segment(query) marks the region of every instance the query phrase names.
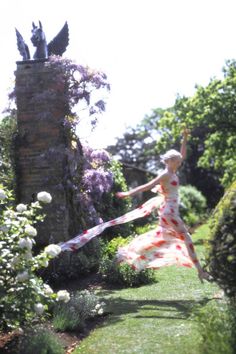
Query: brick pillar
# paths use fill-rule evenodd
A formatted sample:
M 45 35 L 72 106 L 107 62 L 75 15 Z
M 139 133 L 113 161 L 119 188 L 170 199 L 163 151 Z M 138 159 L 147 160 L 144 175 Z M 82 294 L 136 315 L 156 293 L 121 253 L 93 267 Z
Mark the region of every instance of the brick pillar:
M 16 165 L 18 201 L 27 203 L 35 199 L 36 194 L 41 191 L 48 191 L 52 196 L 52 203 L 45 206 L 44 211 L 47 215 L 45 221 L 39 225 L 39 235 L 37 238 L 37 245 L 43 246 L 49 243 L 57 243 L 61 241 L 69 239 L 69 211 L 68 198 L 66 187 L 65 175 L 67 168 L 67 157 L 66 152 L 69 147 L 68 141 L 63 124 L 63 120 L 65 116 L 67 104 L 64 93 L 65 89 L 65 81 L 58 82 L 55 78 L 58 73 L 55 68 L 52 68 L 47 60 L 39 60 L 35 61 L 29 61 L 17 62 L 17 69 L 15 73 L 16 79 L 17 116 L 18 128 L 18 137 L 16 140 Z

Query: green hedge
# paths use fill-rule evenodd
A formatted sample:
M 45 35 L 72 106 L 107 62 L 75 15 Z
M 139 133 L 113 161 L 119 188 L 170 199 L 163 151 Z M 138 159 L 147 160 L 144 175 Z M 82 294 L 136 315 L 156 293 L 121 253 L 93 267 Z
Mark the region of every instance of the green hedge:
M 211 234 L 208 261 L 209 270 L 216 281 L 229 297 L 236 297 L 236 182 L 234 182 L 217 205 L 210 221 Z

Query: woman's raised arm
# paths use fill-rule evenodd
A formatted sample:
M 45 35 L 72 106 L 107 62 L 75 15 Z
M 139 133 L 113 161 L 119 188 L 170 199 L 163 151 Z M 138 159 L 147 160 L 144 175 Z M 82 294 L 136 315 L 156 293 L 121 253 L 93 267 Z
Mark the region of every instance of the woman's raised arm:
M 126 192 L 117 192 L 116 195 L 119 198 L 124 198 L 136 195 L 137 193 L 146 191 L 150 190 L 156 185 L 166 178 L 166 172 L 162 172 L 162 173 L 147 183 L 139 186 Z

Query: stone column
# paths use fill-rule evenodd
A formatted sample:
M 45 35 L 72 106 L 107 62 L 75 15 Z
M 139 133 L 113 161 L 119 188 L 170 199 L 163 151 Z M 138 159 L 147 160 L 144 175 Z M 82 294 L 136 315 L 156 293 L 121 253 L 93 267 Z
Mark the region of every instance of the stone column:
M 69 239 L 69 215 L 68 194 L 66 189 L 67 153 L 69 146 L 68 139 L 63 125 L 63 121 L 66 113 L 67 102 L 65 100 L 65 81 L 58 82 L 55 78 L 57 75 L 56 69 L 49 65 L 48 60 L 39 60 L 35 61 L 29 61 L 17 62 L 17 69 L 15 73 L 16 79 L 16 90 L 17 112 L 18 134 L 16 141 L 16 164 L 17 186 L 18 202 L 27 203 L 35 200 L 36 194 L 41 191 L 48 191 L 52 196 L 52 203 L 45 206 L 44 211 L 47 215 L 45 221 L 38 226 L 39 234 L 37 238 L 37 245 L 43 246 L 49 243 L 57 243 Z

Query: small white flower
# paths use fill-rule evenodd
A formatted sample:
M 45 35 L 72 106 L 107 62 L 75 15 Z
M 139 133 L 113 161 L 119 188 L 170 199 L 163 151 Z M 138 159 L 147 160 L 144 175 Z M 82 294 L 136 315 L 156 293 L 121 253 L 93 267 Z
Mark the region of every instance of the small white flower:
M 38 201 L 42 202 L 48 204 L 46 203 L 51 203 L 52 198 L 50 194 L 50 193 L 43 191 L 44 192 L 39 192 L 37 195 L 37 197 Z
M 36 303 L 35 305 L 34 303 L 34 309 L 36 313 L 36 314 L 41 315 L 43 314 L 44 310 L 44 305 L 40 303 Z
M 7 196 L 4 190 L 2 189 L 0 189 L 0 199 L 5 199 Z
M 57 292 L 57 300 L 60 301 L 64 301 L 66 304 L 70 299 L 70 294 L 65 290 L 61 290 Z
M 14 211 L 9 209 L 4 212 L 4 216 L 8 218 L 14 218 L 16 215 Z
M 19 247 L 22 248 L 27 248 L 29 250 L 33 249 L 32 248 L 33 243 L 32 243 L 31 239 L 27 237 L 28 238 L 23 238 L 19 240 Z
M 101 304 L 97 303 L 99 304 L 96 304 L 95 309 L 96 310 L 100 309 L 101 308 Z
M 45 248 L 46 255 L 47 254 L 51 256 L 51 257 L 55 257 L 61 253 L 61 247 L 57 245 L 53 244 L 50 245 Z
M 30 225 L 26 225 L 25 228 L 25 233 L 33 237 L 35 237 L 37 235 L 37 231 L 34 227 Z
M 23 282 L 29 278 L 29 275 L 27 271 L 23 271 L 23 272 L 17 274 L 16 279 L 17 282 Z
M 24 204 L 18 204 L 16 207 L 17 212 L 21 213 L 27 210 L 27 206 Z
M 51 288 L 48 284 L 44 284 L 44 291 L 45 295 L 49 295 L 53 294 L 53 290 Z
M 97 313 L 99 314 L 97 315 L 102 315 L 104 312 L 103 308 L 100 308 Z

